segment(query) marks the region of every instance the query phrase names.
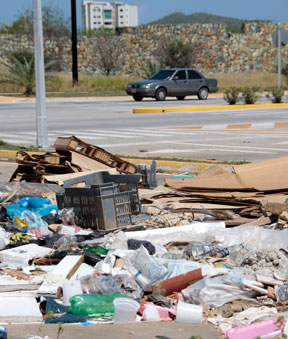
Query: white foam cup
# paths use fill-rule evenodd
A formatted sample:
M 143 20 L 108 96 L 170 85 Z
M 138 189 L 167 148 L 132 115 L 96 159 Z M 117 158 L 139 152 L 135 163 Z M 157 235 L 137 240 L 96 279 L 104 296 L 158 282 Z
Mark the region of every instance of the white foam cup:
M 70 305 L 69 299 L 74 296 L 78 294 L 82 294 L 83 293 L 82 290 L 80 280 L 70 280 L 63 282 L 62 288 L 63 290 L 63 304 L 66 305 Z
M 161 319 L 158 310 L 152 305 L 146 305 L 145 310 L 143 312 L 143 319 L 146 321 L 161 321 Z
M 203 310 L 202 306 L 191 304 L 186 303 L 181 301 L 179 301 L 177 307 L 176 321 L 178 322 L 195 323 L 201 323 L 202 321 L 202 316 Z
M 115 311 L 114 318 L 114 323 L 133 322 L 135 321 L 136 314 L 139 308 L 140 308 L 140 304 L 136 301 L 132 299 L 126 298 L 115 298 L 113 302 L 114 306 L 114 313 Z

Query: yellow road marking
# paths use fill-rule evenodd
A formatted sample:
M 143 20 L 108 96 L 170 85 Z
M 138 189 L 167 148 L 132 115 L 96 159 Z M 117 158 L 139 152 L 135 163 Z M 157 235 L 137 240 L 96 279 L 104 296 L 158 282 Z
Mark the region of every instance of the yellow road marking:
M 250 123 L 246 124 L 231 124 L 226 126 L 226 129 L 246 129 L 250 128 L 252 124 Z
M 288 108 L 288 103 L 284 103 L 274 104 L 270 103 L 272 104 L 255 104 L 249 105 L 239 104 L 235 105 L 203 106 L 184 107 L 182 106 L 176 107 L 146 108 L 133 108 L 133 114 L 154 113 L 158 113 L 181 112 L 204 111 L 217 110 L 221 110 L 254 109 L 259 109 L 275 108 L 284 107 Z

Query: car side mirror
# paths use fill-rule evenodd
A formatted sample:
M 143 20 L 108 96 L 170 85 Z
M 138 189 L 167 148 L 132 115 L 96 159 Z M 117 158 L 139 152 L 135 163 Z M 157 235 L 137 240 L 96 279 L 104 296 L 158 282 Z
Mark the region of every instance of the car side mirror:
M 180 77 L 177 76 L 173 77 L 173 80 L 178 80 L 179 78 Z

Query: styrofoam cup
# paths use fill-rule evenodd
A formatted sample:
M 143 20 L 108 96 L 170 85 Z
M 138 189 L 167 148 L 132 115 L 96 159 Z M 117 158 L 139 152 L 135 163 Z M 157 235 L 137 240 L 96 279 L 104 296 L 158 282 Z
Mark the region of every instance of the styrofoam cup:
M 70 280 L 63 282 L 62 288 L 63 290 L 63 304 L 66 305 L 70 305 L 69 299 L 74 296 L 78 294 L 82 294 L 83 293 L 82 290 L 80 280 Z
M 177 308 L 176 320 L 177 322 L 196 323 L 201 323 L 202 321 L 202 316 L 203 310 L 202 306 L 191 304 L 186 303 L 179 300 Z
M 114 313 L 115 311 L 114 318 L 114 323 L 133 322 L 135 321 L 136 314 L 139 308 L 140 308 L 140 304 L 136 301 L 128 298 L 115 298 L 113 302 L 114 306 Z
M 161 319 L 158 310 L 152 305 L 146 305 L 142 315 L 144 320 L 147 321 L 161 321 Z

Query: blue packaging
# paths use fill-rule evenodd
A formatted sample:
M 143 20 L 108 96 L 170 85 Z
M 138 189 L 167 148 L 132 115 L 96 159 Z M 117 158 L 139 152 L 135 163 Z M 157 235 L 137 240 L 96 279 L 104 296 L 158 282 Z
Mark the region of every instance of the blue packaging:
M 1 326 L 0 327 L 0 339 L 7 339 L 7 329 L 5 327 Z

